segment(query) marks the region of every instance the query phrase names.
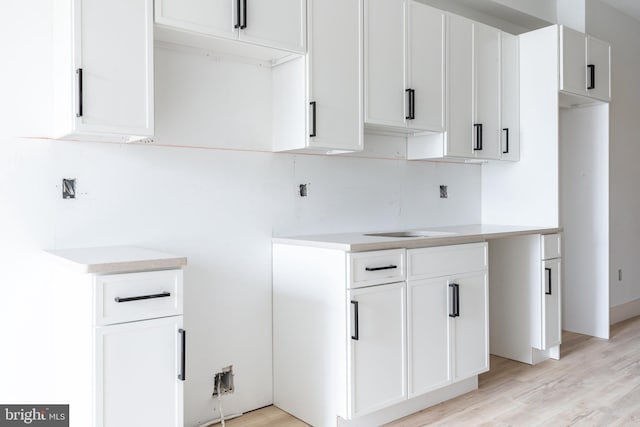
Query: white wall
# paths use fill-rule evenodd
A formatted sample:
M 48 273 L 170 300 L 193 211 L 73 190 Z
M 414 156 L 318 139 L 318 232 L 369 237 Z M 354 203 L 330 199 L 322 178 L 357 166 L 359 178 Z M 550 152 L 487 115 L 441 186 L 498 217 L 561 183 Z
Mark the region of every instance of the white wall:
M 233 363 L 237 392 L 223 399 L 226 415 L 271 404 L 271 265 L 270 240 L 272 235 L 473 223 L 480 222 L 480 166 L 399 161 L 406 149 L 401 140 L 367 136 L 368 151 L 360 157 L 329 157 L 267 153 L 270 142 L 268 71 L 258 65 L 236 64 L 174 50 L 156 49 L 156 145 L 134 145 L 83 143 L 19 138 L 14 135 L 44 135 L 50 115 L 50 23 L 52 2 L 45 0 L 13 0 L 0 2 L 0 48 L 6 60 L 0 70 L 0 255 L 3 295 L 0 299 L 0 332 L 6 343 L 0 353 L 0 402 L 50 402 L 56 387 L 48 378 L 51 367 L 46 352 L 48 336 L 43 322 L 57 311 L 35 284 L 47 283 L 34 262 L 41 249 L 110 245 L 138 245 L 186 255 L 190 260 L 185 275 L 185 324 L 189 334 L 188 362 L 189 378 L 185 386 L 185 410 L 187 427 L 215 417 L 216 402 L 211 397 L 213 372 Z M 63 177 L 78 178 L 78 199 L 62 201 L 60 183 Z M 296 197 L 296 189 L 299 183 L 310 183 L 309 198 Z M 449 184 L 449 199 L 438 199 L 439 184 Z
M 640 73 L 640 51 L 637 44 L 640 39 L 640 22 L 639 22 L 596 0 L 588 0 L 586 33 L 611 43 L 612 47 L 612 99 L 610 105 L 610 236 L 611 240 L 610 261 L 610 279 L 611 283 L 610 296 L 611 305 L 616 306 L 640 299 L 640 285 L 637 280 L 640 275 L 640 264 L 637 257 L 640 252 L 640 194 L 637 190 L 637 184 L 640 178 L 636 161 L 640 156 L 640 146 L 637 139 L 640 132 L 640 87 L 637 80 Z M 618 282 L 618 269 L 623 269 L 623 280 Z

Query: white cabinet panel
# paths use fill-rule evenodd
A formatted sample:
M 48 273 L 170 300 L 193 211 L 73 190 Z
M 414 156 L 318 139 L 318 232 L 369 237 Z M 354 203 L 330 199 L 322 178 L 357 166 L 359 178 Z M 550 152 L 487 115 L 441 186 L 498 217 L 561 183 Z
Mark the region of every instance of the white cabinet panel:
M 406 399 L 405 314 L 405 282 L 393 284 L 369 287 L 350 291 L 348 295 L 351 313 L 350 330 L 351 341 L 349 370 L 350 374 L 348 391 L 352 417 L 366 414 Z
M 486 271 L 478 273 L 456 277 L 449 280 L 449 284 L 457 284 L 459 288 L 457 317 L 455 317 L 454 334 L 455 338 L 454 345 L 454 380 L 460 380 L 489 370 L 488 325 L 488 276 Z
M 176 427 L 183 425 L 183 411 L 182 406 L 183 382 L 177 379 L 180 369 L 180 349 L 181 341 L 179 331 L 182 327 L 182 316 L 128 323 L 96 328 L 95 333 L 96 377 L 96 427 L 136 427 L 144 425 L 151 425 L 159 427 Z
M 54 23 L 54 138 L 101 139 L 122 142 L 153 136 L 153 0 L 115 0 L 106 2 L 97 0 L 69 0 L 71 7 L 65 9 L 62 4 L 57 7 Z
M 273 119 L 274 125 L 274 151 L 294 151 L 320 153 L 330 153 L 362 151 L 363 145 L 362 89 L 362 0 L 308 0 L 308 55 L 277 65 L 272 69 L 274 101 Z
M 244 41 L 256 45 L 304 54 L 306 45 L 306 0 L 272 0 L 267 2 L 259 0 L 245 0 L 241 2 L 233 0 L 155 0 L 155 22 L 165 29 L 223 39 Z M 202 47 L 200 43 L 176 34 L 176 42 L 191 44 Z M 228 50 L 213 44 L 213 49 L 219 48 L 223 51 Z
M 364 39 L 365 81 L 365 119 L 367 123 L 397 127 L 404 127 L 406 114 L 406 99 L 405 90 L 407 86 L 405 68 L 406 59 L 404 45 L 406 35 L 405 31 L 406 1 L 370 0 L 364 0 L 364 23 L 365 35 Z
M 447 119 L 447 143 L 446 155 L 457 157 L 474 157 L 473 145 L 474 137 L 473 119 L 474 121 L 473 90 L 474 75 L 473 70 L 473 22 L 455 15 L 450 15 L 448 27 L 448 96 Z
M 501 113 L 501 160 L 519 161 L 520 155 L 520 117 L 519 110 L 520 92 L 519 87 L 520 83 L 519 78 L 519 40 L 517 36 L 512 35 L 502 32 L 501 37 L 501 105 L 500 109 Z
M 500 159 L 500 137 L 500 73 L 501 69 L 500 52 L 500 31 L 494 28 L 474 22 L 474 51 L 473 55 L 475 78 L 474 91 L 475 113 L 474 125 L 480 124 L 480 141 L 476 140 L 476 145 L 474 149 L 476 157 L 486 159 Z
M 303 53 L 305 49 L 306 31 L 306 0 L 246 0 L 246 11 L 242 10 L 242 24 L 245 28 L 241 29 L 239 36 L 240 40 L 271 47 L 280 48 Z
M 394 250 L 370 251 L 366 252 L 352 253 L 348 254 L 349 274 L 349 282 L 347 286 L 351 288 L 367 286 L 385 283 L 391 283 L 405 280 L 406 275 L 405 260 L 405 249 L 396 249 Z
M 561 259 L 547 260 L 543 262 L 543 270 L 542 309 L 542 346 L 541 350 L 546 350 L 561 343 Z
M 560 90 L 569 92 L 580 95 L 586 95 L 586 40 L 584 34 L 563 26 L 562 25 L 560 33 Z
M 314 103 L 310 111 L 308 128 L 309 134 L 309 145 L 313 148 L 352 151 L 362 150 L 362 129 L 363 123 L 361 111 L 362 98 L 361 79 L 361 19 L 362 9 L 360 0 L 337 1 L 321 0 L 309 0 L 310 20 L 308 67 L 309 103 Z
M 408 394 L 410 398 L 443 386 L 451 381 L 450 354 L 450 331 L 448 291 L 448 283 L 446 278 L 409 281 L 408 285 L 407 306 L 408 358 Z
M 444 67 L 445 51 L 445 26 L 446 18 L 445 13 L 415 1 L 410 1 L 408 13 L 408 87 L 414 90 L 414 105 L 413 118 L 408 122 L 407 126 L 415 130 L 438 131 L 444 131 L 445 91 Z
M 610 94 L 610 54 L 611 48 L 609 44 L 589 36 L 587 36 L 587 87 L 589 96 L 605 101 L 609 101 L 611 97 Z
M 228 0 L 155 0 L 155 23 L 182 29 L 188 31 L 232 39 L 237 39 L 239 30 L 235 27 L 238 21 L 237 2 Z
M 444 128 L 444 110 L 445 88 L 444 70 L 446 16 L 444 12 L 412 0 L 395 1 L 381 0 L 365 0 L 365 122 L 373 128 L 385 128 L 402 133 L 417 133 L 425 131 L 441 132 Z

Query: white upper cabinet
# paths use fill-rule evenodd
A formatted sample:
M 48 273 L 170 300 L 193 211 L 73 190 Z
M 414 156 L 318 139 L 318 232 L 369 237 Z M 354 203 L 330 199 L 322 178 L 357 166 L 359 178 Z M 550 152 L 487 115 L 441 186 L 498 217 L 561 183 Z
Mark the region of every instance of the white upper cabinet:
M 501 64 L 500 56 L 501 46 L 501 34 L 499 30 L 451 14 L 449 19 L 448 70 L 448 87 L 449 93 L 447 113 L 447 123 L 446 156 L 485 159 L 500 159 L 500 96 L 501 82 L 500 78 Z
M 365 123 L 369 129 L 380 129 L 404 133 L 439 132 L 444 131 L 444 107 L 445 91 L 444 68 L 446 16 L 443 12 L 412 0 L 395 1 L 381 0 L 365 0 L 364 10 L 365 104 Z
M 520 85 L 519 72 L 520 68 L 519 63 L 519 40 L 517 36 L 512 35 L 502 32 L 501 37 L 501 123 L 501 160 L 518 161 L 520 156 Z
M 309 41 L 308 55 L 273 66 L 273 129 L 274 151 L 301 151 L 321 153 L 334 153 L 360 151 L 363 145 L 362 129 L 363 125 L 362 114 L 362 0 L 308 0 Z
M 306 48 L 306 0 L 271 0 L 267 2 L 263 0 L 155 0 L 155 21 L 160 27 L 160 39 L 190 44 L 200 44 L 192 38 L 184 37 L 182 33 L 198 34 L 215 38 L 242 41 L 252 44 L 295 53 L 304 53 Z M 269 54 L 262 51 L 257 56 L 269 58 Z M 165 34 L 164 30 L 177 30 L 178 33 Z M 244 55 L 252 56 L 251 51 L 245 51 Z M 275 54 L 271 55 L 275 57 L 284 55 Z
M 587 91 L 589 96 L 604 101 L 610 101 L 611 97 L 610 74 L 610 60 L 611 48 L 609 44 L 587 35 L 587 83 L 588 81 Z
M 604 101 L 610 101 L 610 45 L 592 37 L 561 25 L 560 30 L 560 74 L 559 79 L 561 91 L 585 97 L 595 98 Z
M 474 22 L 474 52 L 473 56 L 475 80 L 474 91 L 474 116 L 475 144 L 473 148 L 476 158 L 489 159 L 500 159 L 500 93 L 501 81 L 500 77 L 501 65 L 500 57 L 501 45 L 501 32 L 494 28 Z M 455 110 L 450 113 L 455 115 Z
M 54 9 L 54 116 L 53 137 L 82 140 L 102 140 L 125 142 L 153 137 L 153 0 L 112 0 L 107 2 L 96 0 L 60 0 Z

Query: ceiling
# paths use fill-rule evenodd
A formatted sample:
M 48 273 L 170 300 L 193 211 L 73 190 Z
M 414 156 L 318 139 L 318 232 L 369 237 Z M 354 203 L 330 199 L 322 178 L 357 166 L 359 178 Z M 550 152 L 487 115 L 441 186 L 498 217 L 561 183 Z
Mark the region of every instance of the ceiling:
M 640 22 L 640 1 L 636 0 L 601 0 L 602 2 L 607 4 L 634 18 Z

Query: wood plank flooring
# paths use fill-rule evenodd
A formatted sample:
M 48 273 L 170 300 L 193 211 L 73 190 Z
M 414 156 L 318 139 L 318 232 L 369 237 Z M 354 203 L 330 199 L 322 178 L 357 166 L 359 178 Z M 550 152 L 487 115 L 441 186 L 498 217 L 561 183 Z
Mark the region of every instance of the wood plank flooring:
M 640 316 L 613 326 L 609 341 L 572 333 L 564 332 L 560 361 L 548 360 L 534 367 L 495 356 L 491 356 L 491 371 L 479 376 L 479 389 L 391 423 L 386 427 L 415 427 L 431 425 L 468 426 L 640 426 Z M 302 422 L 274 407 L 270 406 L 225 423 L 229 426 L 264 427 L 268 426 L 291 427 L 306 426 Z

